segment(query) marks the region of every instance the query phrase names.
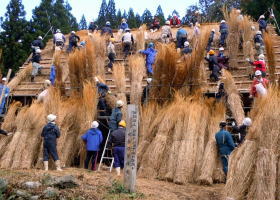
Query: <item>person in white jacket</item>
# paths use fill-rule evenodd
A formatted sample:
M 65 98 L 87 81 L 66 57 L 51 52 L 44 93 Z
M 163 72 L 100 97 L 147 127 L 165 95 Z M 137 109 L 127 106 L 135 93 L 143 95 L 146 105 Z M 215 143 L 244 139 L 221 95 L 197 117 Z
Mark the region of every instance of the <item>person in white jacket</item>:
M 126 58 L 130 52 L 134 43 L 134 39 L 132 33 L 131 33 L 129 28 L 127 28 L 126 30 L 125 28 L 125 33 L 122 38 L 123 47 L 123 51 L 125 55 L 124 59 L 125 58 Z

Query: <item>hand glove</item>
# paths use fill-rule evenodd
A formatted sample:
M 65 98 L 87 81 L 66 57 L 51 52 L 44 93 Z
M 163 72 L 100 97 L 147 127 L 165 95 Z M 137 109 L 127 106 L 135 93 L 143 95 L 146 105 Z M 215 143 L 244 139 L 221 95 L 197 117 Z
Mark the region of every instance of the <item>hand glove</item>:
M 232 126 L 235 126 L 236 125 L 235 122 L 232 122 Z
M 109 94 L 113 93 L 109 90 L 108 93 Z

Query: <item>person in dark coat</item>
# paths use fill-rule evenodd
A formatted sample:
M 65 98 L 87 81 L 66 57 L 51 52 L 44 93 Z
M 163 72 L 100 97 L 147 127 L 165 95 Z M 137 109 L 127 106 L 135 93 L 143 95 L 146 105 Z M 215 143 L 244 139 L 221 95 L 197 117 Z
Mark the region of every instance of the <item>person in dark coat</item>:
M 261 32 L 265 32 L 263 31 L 267 32 L 267 22 L 265 20 L 265 16 L 263 15 L 261 15 L 258 21 L 259 25 L 259 29 Z
M 31 82 L 34 82 L 34 79 L 37 74 L 41 74 L 41 70 L 42 66 L 40 65 L 41 57 L 41 51 L 40 49 L 36 49 L 35 54 L 34 52 L 31 59 L 32 63 L 32 69 L 31 78 Z
M 45 171 L 49 170 L 48 169 L 48 165 L 49 155 L 51 155 L 51 156 L 55 162 L 56 168 L 58 171 L 62 171 L 60 164 L 60 162 L 57 151 L 57 138 L 61 137 L 60 136 L 60 132 L 59 129 L 56 125 L 55 122 L 57 117 L 55 115 L 51 114 L 50 113 L 47 117 L 48 123 L 43 129 L 41 135 L 43 138 L 43 158 Z
M 99 97 L 98 106 L 97 104 L 98 109 L 102 112 L 98 113 L 102 116 L 106 116 L 107 114 L 107 110 L 108 108 L 105 97 L 106 97 L 107 93 L 110 93 L 109 87 L 101 80 L 100 79 L 100 78 L 95 77 L 95 80 L 98 91 Z
M 77 35 L 76 35 L 75 31 L 72 31 L 70 36 L 69 39 L 69 45 L 68 52 L 70 52 L 74 49 L 72 48 L 77 48 L 78 46 L 79 40 L 80 42 L 80 37 Z
M 192 48 L 190 48 L 190 45 L 188 41 L 187 40 L 184 44 L 184 49 L 183 47 L 182 54 L 185 55 L 193 53 L 192 52 Z
M 38 38 L 31 43 L 32 52 L 35 53 L 36 49 L 43 49 L 44 47 L 43 41 L 41 40 L 43 40 L 42 36 L 39 36 Z
M 141 99 L 142 104 L 147 103 L 149 99 L 149 94 L 151 87 L 152 78 L 147 78 L 147 84 L 143 90 L 142 97 L 142 101 Z
M 186 34 L 188 34 L 186 30 L 181 27 L 180 27 L 177 32 L 176 34 L 177 44 L 177 48 L 183 49 L 182 48 L 184 47 L 184 43 L 187 41 L 188 35 Z
M 118 125 L 121 120 L 122 120 L 122 115 L 123 117 L 121 109 L 123 107 L 124 103 L 122 100 L 118 100 L 116 103 L 116 108 L 113 109 L 111 115 L 109 119 L 109 129 L 112 131 L 116 130 L 117 128 L 118 130 Z
M 220 125 L 221 130 L 220 131 L 216 133 L 215 137 L 218 148 L 219 153 L 223 166 L 223 170 L 226 175 L 227 175 L 228 169 L 228 162 L 229 156 L 233 150 L 234 150 L 235 146 L 232 136 L 225 128 L 226 128 L 226 122 L 221 122 Z
M 257 31 L 255 36 L 254 37 L 255 48 L 257 52 L 258 55 L 263 54 L 264 54 L 264 48 L 265 50 L 264 42 L 263 38 L 262 33 L 261 31 Z
M 118 176 L 120 176 L 120 170 L 124 168 L 125 147 L 125 140 L 126 122 L 123 120 L 119 122 L 119 127 L 117 130 L 113 131 L 109 138 L 108 145 L 109 147 L 113 147 L 114 163 L 114 167 L 116 170 Z
M 113 36 L 112 28 L 111 27 L 111 23 L 108 21 L 107 20 L 105 27 L 103 27 L 101 31 L 101 35 L 105 35 L 106 34 L 112 36 Z
M 210 51 L 214 41 L 215 33 L 215 29 L 212 29 L 212 30 L 209 37 L 207 47 L 206 49 L 208 53 Z
M 219 45 L 224 47 L 225 45 L 226 47 L 226 41 L 228 34 L 228 25 L 227 25 L 225 20 L 222 20 L 220 24 L 219 31 L 221 33 L 220 38 L 220 43 Z
M 212 81 L 217 82 L 219 79 L 220 68 L 219 67 L 217 56 L 215 56 L 215 52 L 212 50 L 210 50 L 208 54 L 210 55 L 204 58 L 208 61 L 209 69 L 211 71 L 210 78 Z
M 96 171 L 96 164 L 98 156 L 98 153 L 100 149 L 100 146 L 103 140 L 102 132 L 98 129 L 99 124 L 97 121 L 93 121 L 91 127 L 85 134 L 81 136 L 81 138 L 85 143 L 87 152 L 85 161 L 84 166 L 85 169 L 88 169 L 89 163 L 91 159 L 92 165 L 92 170 Z
M 89 29 L 92 33 L 96 30 L 98 29 L 98 27 L 94 22 L 90 22 Z
M 234 124 L 233 129 L 233 133 L 240 135 L 238 137 L 238 143 L 239 145 L 242 144 L 247 134 L 248 130 L 252 123 L 251 119 L 247 117 L 243 119 L 243 121 L 241 126 L 238 126 Z
M 218 55 L 217 57 L 220 70 L 223 69 L 229 69 L 229 57 L 224 55 L 224 49 L 225 48 L 221 47 L 220 46 Z

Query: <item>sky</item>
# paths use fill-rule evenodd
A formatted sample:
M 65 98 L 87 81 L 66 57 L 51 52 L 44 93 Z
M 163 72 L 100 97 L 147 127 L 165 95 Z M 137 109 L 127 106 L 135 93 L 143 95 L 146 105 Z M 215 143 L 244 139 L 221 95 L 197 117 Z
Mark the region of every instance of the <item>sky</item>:
M 124 9 L 128 11 L 129 8 L 132 7 L 136 13 L 142 14 L 147 7 L 154 15 L 159 4 L 161 6 L 166 18 L 175 8 L 179 12 L 180 16 L 183 16 L 187 7 L 194 4 L 198 4 L 198 0 L 115 0 L 117 10 L 120 9 L 123 11 Z M 84 14 L 87 20 L 90 21 L 97 18 L 100 7 L 102 0 L 68 0 L 73 9 L 72 12 L 75 17 L 76 17 L 78 22 L 80 21 L 82 15 Z M 32 15 L 32 9 L 40 4 L 40 0 L 21 0 L 24 6 L 27 13 L 27 19 L 30 19 Z M 9 0 L 0 0 L 0 16 L 4 16 Z

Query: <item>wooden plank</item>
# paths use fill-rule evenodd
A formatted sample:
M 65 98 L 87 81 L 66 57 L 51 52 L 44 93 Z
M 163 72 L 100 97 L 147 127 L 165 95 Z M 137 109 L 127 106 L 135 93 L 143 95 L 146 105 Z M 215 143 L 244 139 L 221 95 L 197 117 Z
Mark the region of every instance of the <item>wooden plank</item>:
M 125 158 L 124 179 L 124 184 L 125 188 L 131 192 L 135 192 L 136 181 L 137 163 L 137 152 L 138 136 L 139 116 L 139 109 L 137 105 L 132 104 L 128 106 L 127 125 L 125 143 Z

